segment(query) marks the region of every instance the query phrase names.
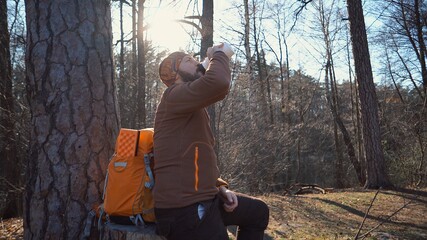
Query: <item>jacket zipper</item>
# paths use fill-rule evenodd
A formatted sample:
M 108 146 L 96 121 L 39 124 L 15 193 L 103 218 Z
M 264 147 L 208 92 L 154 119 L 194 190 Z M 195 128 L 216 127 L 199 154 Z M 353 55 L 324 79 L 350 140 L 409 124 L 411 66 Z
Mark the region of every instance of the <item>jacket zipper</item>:
M 198 156 L 199 158 L 198 153 L 198 146 L 196 146 L 195 149 L 194 163 L 195 165 L 195 191 L 198 191 L 199 175 Z

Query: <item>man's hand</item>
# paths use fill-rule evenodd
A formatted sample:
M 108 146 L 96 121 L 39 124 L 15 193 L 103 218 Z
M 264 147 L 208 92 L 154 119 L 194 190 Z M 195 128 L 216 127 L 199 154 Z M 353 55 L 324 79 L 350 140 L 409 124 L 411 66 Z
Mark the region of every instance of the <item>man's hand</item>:
M 229 190 L 223 186 L 222 185 L 219 189 L 220 197 L 223 199 L 224 203 L 223 207 L 226 212 L 231 212 L 238 206 L 238 202 L 236 194 L 232 191 Z
M 209 60 L 210 59 L 212 58 L 214 53 L 218 51 L 223 51 L 222 49 L 224 45 L 224 43 L 220 43 L 222 44 L 215 45 L 211 47 L 209 47 L 206 54 Z
M 230 59 L 233 54 L 234 56 L 234 50 L 233 52 L 231 45 L 227 43 L 221 43 L 219 44 L 218 44 L 208 48 L 206 53 L 206 57 L 207 55 L 208 59 L 210 59 L 212 58 L 214 53 L 218 51 L 221 51 L 225 53 L 228 57 Z

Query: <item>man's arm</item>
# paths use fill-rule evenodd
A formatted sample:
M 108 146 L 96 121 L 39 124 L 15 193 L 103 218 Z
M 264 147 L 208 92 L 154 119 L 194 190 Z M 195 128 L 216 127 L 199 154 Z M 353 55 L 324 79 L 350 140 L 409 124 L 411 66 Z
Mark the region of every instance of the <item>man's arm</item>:
M 167 104 L 171 106 L 170 110 L 180 113 L 191 112 L 208 106 L 223 99 L 228 94 L 231 78 L 231 74 L 229 66 L 229 58 L 221 51 L 213 52 L 213 56 L 207 69 L 205 75 L 192 82 L 177 84 L 171 86 L 165 99 Z

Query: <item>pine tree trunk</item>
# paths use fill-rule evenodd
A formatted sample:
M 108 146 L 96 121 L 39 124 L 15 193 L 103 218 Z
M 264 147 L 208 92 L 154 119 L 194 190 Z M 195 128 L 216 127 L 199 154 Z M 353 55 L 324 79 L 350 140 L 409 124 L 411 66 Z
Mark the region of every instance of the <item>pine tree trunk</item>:
M 355 67 L 361 106 L 361 112 L 363 132 L 363 136 L 367 166 L 367 177 L 365 185 L 366 188 L 390 187 L 391 184 L 386 173 L 383 150 L 382 148 L 379 122 L 378 115 L 378 101 L 377 99 L 370 60 L 367 38 L 363 12 L 361 0 L 347 0 L 350 25 L 350 30 L 352 42 Z
M 201 39 L 200 60 L 202 61 L 206 56 L 206 52 L 209 47 L 213 46 L 213 24 L 214 4 L 213 0 L 203 0 L 202 16 L 200 20 L 202 27 Z M 210 123 L 213 134 L 218 141 L 218 136 L 216 126 L 216 115 L 215 104 L 213 104 L 207 108 L 210 119 Z M 215 151 L 218 155 L 218 148 L 219 144 L 215 144 Z
M 200 55 L 202 61 L 206 56 L 206 53 L 207 49 L 213 45 L 213 20 L 214 8 L 214 4 L 213 0 L 203 0 L 203 6 L 201 19 L 202 31 L 204 31 L 200 34 L 202 34 L 201 44 Z
M 0 218 L 4 218 L 15 217 L 22 213 L 21 200 L 21 193 L 12 191 L 12 186 L 11 186 L 5 182 L 14 184 L 19 182 L 20 172 L 18 161 L 16 153 L 17 149 L 14 127 L 14 109 L 13 111 L 14 101 L 12 83 L 12 71 L 10 55 L 10 43 L 7 16 L 7 5 L 6 1 L 1 1 L 0 6 L 0 92 L 0 170 L 0 178 L 5 178 L 0 180 Z M 18 188 L 20 186 L 14 186 Z
M 27 37 L 26 66 L 32 129 L 30 139 L 29 165 L 27 175 L 28 179 L 24 204 L 24 239 L 81 239 L 87 214 L 94 205 L 100 203 L 108 160 L 114 149 L 114 140 L 118 132 L 118 123 L 116 87 L 114 83 L 110 2 L 77 0 L 73 1 L 44 1 L 26 0 Z

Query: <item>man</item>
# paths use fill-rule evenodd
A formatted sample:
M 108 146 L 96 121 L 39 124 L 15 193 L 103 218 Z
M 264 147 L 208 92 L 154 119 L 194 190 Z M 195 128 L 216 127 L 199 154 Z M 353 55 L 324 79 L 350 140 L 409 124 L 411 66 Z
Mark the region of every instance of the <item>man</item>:
M 227 189 L 227 184 L 219 178 L 216 155 L 214 151 L 214 138 L 209 125 L 209 117 L 205 108 L 214 103 L 221 100 L 228 94 L 231 76 L 229 65 L 229 58 L 225 53 L 224 43 L 208 49 L 207 54 L 210 62 L 206 70 L 190 55 L 180 52 L 173 53 L 163 60 L 159 68 L 160 78 L 168 87 L 164 92 L 155 116 L 154 152 L 156 159 L 154 171 L 156 180 L 154 191 L 155 211 L 158 233 L 168 239 L 185 240 L 190 239 L 211 240 L 223 240 L 228 239 L 226 225 L 239 225 L 238 239 L 263 239 L 263 235 L 268 223 L 269 211 L 267 205 L 263 201 L 240 194 L 235 193 Z

